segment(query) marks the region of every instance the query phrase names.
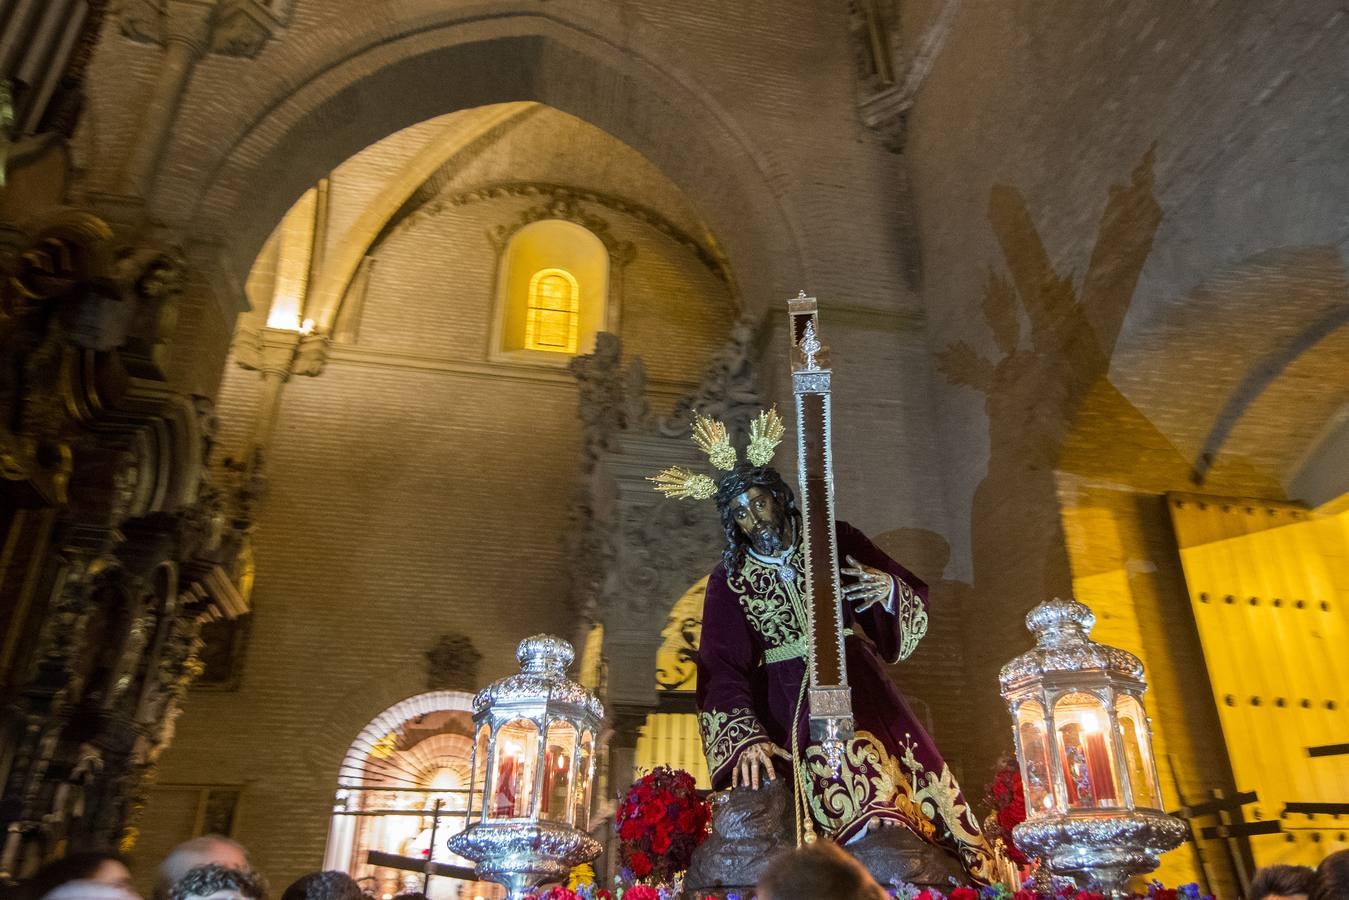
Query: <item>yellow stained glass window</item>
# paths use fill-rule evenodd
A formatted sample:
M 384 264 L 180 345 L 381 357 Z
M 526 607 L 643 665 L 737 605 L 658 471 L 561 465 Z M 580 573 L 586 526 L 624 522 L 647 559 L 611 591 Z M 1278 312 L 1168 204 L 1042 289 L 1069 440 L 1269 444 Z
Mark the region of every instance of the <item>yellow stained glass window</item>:
M 525 349 L 575 354 L 577 349 L 579 318 L 579 287 L 574 275 L 561 268 L 543 268 L 533 274 L 529 286 L 529 298 L 526 321 Z

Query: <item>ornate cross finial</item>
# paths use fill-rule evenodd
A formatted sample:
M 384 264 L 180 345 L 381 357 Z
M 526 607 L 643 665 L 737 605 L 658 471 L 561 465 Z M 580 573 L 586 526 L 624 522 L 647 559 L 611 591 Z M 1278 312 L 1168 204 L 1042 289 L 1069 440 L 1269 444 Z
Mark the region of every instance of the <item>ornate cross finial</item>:
M 805 368 L 809 370 L 817 370 L 816 356 L 823 347 L 816 334 L 813 320 L 806 322 L 800 346 L 801 350 L 805 356 Z

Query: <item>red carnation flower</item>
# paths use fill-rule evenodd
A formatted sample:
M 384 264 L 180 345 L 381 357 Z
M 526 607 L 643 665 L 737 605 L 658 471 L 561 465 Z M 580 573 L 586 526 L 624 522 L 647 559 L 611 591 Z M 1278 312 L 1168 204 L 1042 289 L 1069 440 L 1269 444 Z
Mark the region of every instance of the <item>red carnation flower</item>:
M 634 850 L 628 857 L 629 866 L 637 877 L 641 878 L 649 875 L 652 869 L 652 864 L 650 859 L 647 854 L 640 850 Z
M 979 900 L 979 892 L 973 888 L 962 886 L 953 889 L 948 896 L 948 900 Z
M 619 833 L 620 839 L 624 841 L 636 841 L 641 837 L 645 830 L 642 822 L 637 819 L 629 819 L 620 826 Z

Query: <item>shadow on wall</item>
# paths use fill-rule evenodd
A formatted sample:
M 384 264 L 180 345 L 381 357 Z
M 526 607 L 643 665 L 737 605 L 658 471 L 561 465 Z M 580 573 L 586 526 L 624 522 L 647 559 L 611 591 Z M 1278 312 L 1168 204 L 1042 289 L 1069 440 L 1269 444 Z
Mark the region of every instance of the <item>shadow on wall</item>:
M 938 355 L 938 368 L 950 382 L 979 390 L 985 395 L 990 439 L 988 473 L 975 491 L 971 518 L 974 583 L 963 609 L 966 671 L 976 688 L 970 691 L 966 720 L 972 744 L 966 763 L 974 773 L 989 772 L 1009 742 L 1006 715 L 996 688 L 996 671 L 1028 643 L 1021 618 L 1032 605 L 1055 595 L 1069 596 L 1073 586 L 1056 496 L 1055 467 L 1076 411 L 1097 381 L 1106 375 L 1117 337 L 1163 215 L 1153 193 L 1153 151 L 1147 151 L 1127 185 L 1112 187 L 1085 275 L 1079 286 L 1053 268 L 1022 193 L 1012 186 L 996 185 L 990 191 L 989 220 L 1001 249 L 1008 275 L 989 270 L 982 301 L 982 312 L 1002 355 L 995 363 L 963 341 L 949 346 Z M 1030 324 L 1028 342 L 1022 336 L 1022 313 Z
M 891 668 L 891 675 L 942 749 L 943 756 L 972 799 L 981 793 L 987 773 L 965 764 L 971 749 L 968 742 L 964 660 L 962 644 L 962 611 L 969 601 L 971 586 L 967 582 L 945 579 L 943 575 L 950 558 L 950 545 L 941 534 L 924 529 L 900 528 L 877 535 L 873 543 L 922 578 L 929 586 L 929 631 L 910 658 Z

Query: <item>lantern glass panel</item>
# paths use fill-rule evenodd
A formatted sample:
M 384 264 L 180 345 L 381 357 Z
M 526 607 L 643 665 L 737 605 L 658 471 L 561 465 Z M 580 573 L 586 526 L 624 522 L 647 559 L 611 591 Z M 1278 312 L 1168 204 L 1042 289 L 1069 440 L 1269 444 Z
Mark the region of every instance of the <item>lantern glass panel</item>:
M 1107 733 L 1109 719 L 1104 702 L 1097 696 L 1081 691 L 1065 694 L 1054 703 L 1054 720 L 1060 757 L 1067 791 L 1067 803 L 1070 810 L 1118 808 L 1122 806 L 1121 790 L 1117 782 L 1113 745 Z
M 591 773 L 593 754 L 593 734 L 588 730 L 583 732 L 579 746 L 576 780 L 573 793 L 575 803 L 574 824 L 579 829 L 588 830 L 590 806 L 590 793 L 593 779 Z
M 473 759 L 472 790 L 470 801 L 470 816 L 474 807 L 480 811 L 480 816 L 485 815 L 489 807 L 484 795 L 486 776 L 489 764 L 489 750 L 490 728 L 487 724 L 483 724 L 478 730 Z
M 576 748 L 576 729 L 572 723 L 564 720 L 554 720 L 548 725 L 544 759 L 543 788 L 540 810 L 541 819 L 570 824 L 572 819 L 572 797 L 571 790 L 576 778 L 573 768 Z
M 538 749 L 538 725 L 531 720 L 514 720 L 500 727 L 496 736 L 491 809 L 490 815 L 494 818 L 520 818 L 532 815 L 532 798 Z
M 1163 809 L 1156 778 L 1156 769 L 1152 757 L 1148 722 L 1141 704 L 1137 698 L 1129 695 L 1120 695 L 1116 704 L 1117 715 L 1124 755 L 1125 768 L 1128 772 L 1135 806 Z
M 1030 700 L 1020 704 L 1016 709 L 1017 735 L 1021 771 L 1027 814 L 1032 817 L 1048 814 L 1054 810 L 1053 784 L 1043 707 L 1038 701 Z

